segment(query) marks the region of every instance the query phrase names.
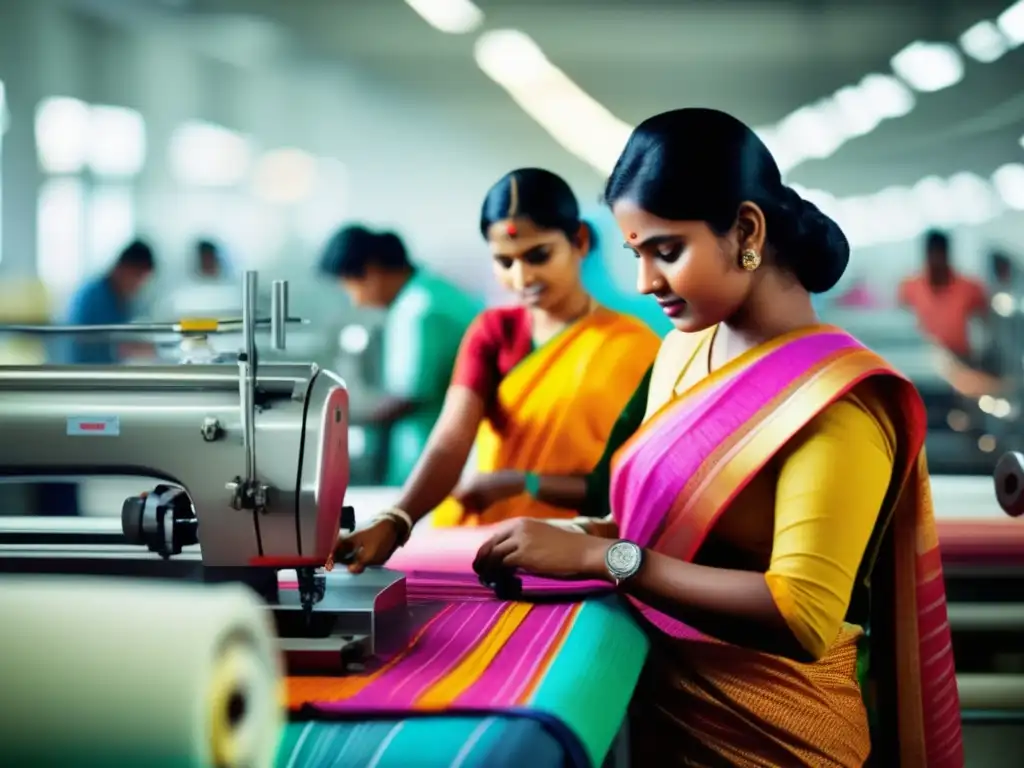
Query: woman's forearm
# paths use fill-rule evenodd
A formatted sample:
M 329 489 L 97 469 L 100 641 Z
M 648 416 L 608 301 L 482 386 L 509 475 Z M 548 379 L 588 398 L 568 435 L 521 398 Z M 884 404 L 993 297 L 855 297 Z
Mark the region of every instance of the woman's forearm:
M 802 661 L 811 661 L 809 654 L 797 641 L 777 607 L 762 573 L 711 567 L 684 562 L 646 549 L 641 570 L 632 578 L 622 584 L 621 589 L 654 608 L 710 636 L 741 646 Z M 593 556 L 591 562 L 598 575 L 608 578 L 602 561 Z
M 581 509 L 586 499 L 587 491 L 587 482 L 585 476 L 568 475 L 544 475 L 539 477 L 539 485 L 536 495 L 537 500 L 548 504 L 566 509 L 577 510 Z
M 458 483 L 471 449 L 472 443 L 465 445 L 458 443 L 432 439 L 404 485 L 396 506 L 407 513 L 412 519 L 414 523 L 422 518 L 449 496 Z

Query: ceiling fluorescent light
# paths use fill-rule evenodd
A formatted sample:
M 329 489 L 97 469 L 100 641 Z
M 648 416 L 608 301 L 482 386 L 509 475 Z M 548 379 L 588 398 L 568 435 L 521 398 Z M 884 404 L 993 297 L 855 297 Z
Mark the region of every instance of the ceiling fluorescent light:
M 891 66 L 896 74 L 911 87 L 920 92 L 935 92 L 949 87 L 959 82 L 964 76 L 964 65 L 959 52 L 951 45 L 944 43 L 930 43 L 922 41 L 917 41 L 908 45 L 891 59 Z
M 984 20 L 972 26 L 959 37 L 959 45 L 965 54 L 982 63 L 990 63 L 996 61 L 1008 51 L 1010 46 L 1006 38 L 999 29 L 992 21 Z
M 912 111 L 916 103 L 913 93 L 898 79 L 892 76 L 874 73 L 867 75 L 861 82 L 858 87 L 864 98 L 867 108 L 871 110 L 881 119 L 891 119 L 901 117 Z
M 836 220 L 855 248 L 862 248 L 888 243 L 902 242 L 919 236 L 931 226 L 950 227 L 976 225 L 1000 216 L 1007 208 L 1024 210 L 1024 164 L 1015 163 L 1002 166 L 988 180 L 970 172 L 961 172 L 947 179 L 932 176 L 921 179 L 911 187 L 891 186 L 867 195 L 836 198 L 821 190 L 794 187 L 805 198 L 817 204 L 822 211 Z
M 484 12 L 470 0 L 405 0 L 406 4 L 419 15 L 429 24 L 439 31 L 450 34 L 463 34 L 471 32 L 479 28 L 484 20 Z
M 953 206 L 959 213 L 959 221 L 964 224 L 980 224 L 993 218 L 1001 212 L 1002 206 L 996 195 L 996 191 L 993 187 L 994 181 L 990 181 L 970 172 L 960 172 L 948 179 L 947 188 Z
M 1002 166 L 993 174 L 992 181 L 999 194 L 1007 206 L 1016 210 L 1024 210 L 1024 164 L 1015 163 Z
M 1019 0 L 1015 4 L 1006 9 L 997 19 L 996 23 L 1002 33 L 1007 39 L 1012 47 L 1016 47 L 1024 43 L 1024 0 Z
M 821 159 L 832 155 L 850 139 L 870 133 L 884 120 L 902 116 L 911 111 L 916 103 L 913 94 L 897 77 L 875 73 L 868 75 L 858 84 L 841 88 L 834 96 L 795 111 L 774 126 L 758 132 L 771 150 L 783 174 L 808 159 Z
M 507 91 L 513 100 L 563 147 L 603 174 L 610 173 L 633 128 L 615 116 L 572 81 L 566 74 L 551 63 L 536 43 L 524 33 L 514 30 L 497 30 L 481 35 L 475 46 L 474 53 L 477 64 L 484 73 Z

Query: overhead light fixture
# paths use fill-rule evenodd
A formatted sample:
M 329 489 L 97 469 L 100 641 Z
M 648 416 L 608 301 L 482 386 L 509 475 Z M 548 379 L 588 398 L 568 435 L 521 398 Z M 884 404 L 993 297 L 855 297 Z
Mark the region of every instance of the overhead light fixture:
M 885 120 L 902 116 L 911 111 L 916 103 L 913 94 L 896 76 L 873 73 L 863 78 L 860 83 L 842 88 L 833 96 L 797 110 L 781 120 L 777 125 L 758 131 L 784 173 L 806 160 L 829 157 L 850 139 L 869 133 Z
M 282 148 L 266 152 L 259 159 L 253 172 L 253 185 L 256 196 L 268 202 L 285 205 L 298 203 L 307 199 L 314 189 L 317 177 L 317 166 L 315 158 L 302 150 L 291 148 Z
M 6 100 L 5 87 L 4 82 L 0 79 L 0 136 L 2 136 L 7 130 L 9 126 L 9 114 L 7 109 Z
M 88 104 L 77 99 L 65 97 L 52 97 L 41 101 L 35 112 L 35 134 L 38 157 L 42 170 L 51 174 L 67 174 L 80 172 L 86 164 L 89 152 L 90 124 L 90 109 Z
M 512 99 L 564 148 L 606 176 L 610 173 L 633 128 L 615 116 L 572 81 L 565 73 L 550 62 L 536 43 L 523 32 L 516 30 L 496 30 L 482 34 L 475 44 L 474 54 L 477 64 L 484 73 L 508 92 Z
M 1015 48 L 1024 43 L 1024 0 L 1019 0 L 1015 4 L 1006 9 L 996 20 L 997 27 L 1007 39 L 1011 47 Z
M 841 226 L 853 247 L 861 248 L 906 241 L 920 236 L 931 227 L 949 227 L 977 225 L 998 217 L 1007 209 L 1024 210 L 1024 164 L 1014 163 L 999 168 L 987 179 L 970 172 L 962 172 L 945 179 L 935 176 L 926 177 L 911 186 L 890 186 L 871 194 L 837 198 L 824 191 L 792 186 L 802 197 L 814 203 Z
M 231 187 L 240 183 L 245 177 L 249 169 L 252 151 L 249 142 L 245 137 L 219 125 L 198 121 L 190 121 L 178 127 L 172 135 L 169 148 L 169 158 L 172 174 L 178 182 L 189 186 L 204 187 Z
M 1016 210 L 1024 211 L 1024 164 L 1012 163 L 1001 167 L 992 175 L 993 184 L 1007 206 Z
M 470 0 L 405 0 L 406 4 L 419 15 L 429 24 L 439 31 L 450 34 L 464 34 L 477 30 L 484 22 L 484 12 Z
M 857 85 L 842 88 L 833 95 L 795 111 L 777 125 L 760 129 L 758 133 L 775 154 L 784 173 L 807 160 L 824 157 L 823 148 L 832 144 L 834 152 L 849 140 L 870 133 L 884 120 L 897 118 L 909 113 L 915 106 L 914 96 L 907 86 L 921 92 L 931 92 L 952 86 L 964 78 L 964 63 L 957 49 L 946 43 L 930 43 L 919 41 L 908 46 L 894 56 L 891 63 L 898 78 L 891 75 L 870 74 Z M 994 61 L 1009 49 L 1024 41 L 1024 0 L 1020 1 L 1005 11 L 996 22 L 984 21 L 974 25 L 960 36 L 960 45 L 966 55 L 983 62 Z M 819 118 L 813 121 L 816 142 L 805 144 L 798 135 L 810 130 L 807 114 L 801 110 L 809 109 L 821 111 L 838 110 L 843 116 L 838 129 L 832 128 L 832 135 L 826 137 Z M 799 125 L 795 142 L 778 131 L 780 124 L 795 115 L 799 117 L 785 133 L 790 133 Z M 842 141 L 836 141 L 836 135 L 842 135 Z
M 1010 48 L 1009 42 L 997 26 L 991 20 L 985 20 L 977 23 L 964 32 L 959 39 L 960 48 L 965 54 L 982 63 L 991 63 L 1002 57 Z
M 920 41 L 915 41 L 893 56 L 890 63 L 894 71 L 900 78 L 917 91 L 927 93 L 942 90 L 958 83 L 964 77 L 964 66 L 962 58 L 956 48 L 949 44 Z
M 144 167 L 147 151 L 145 121 L 140 113 L 134 110 L 115 106 L 91 106 L 90 111 L 90 120 L 87 153 L 87 162 L 93 173 L 100 177 L 113 178 L 128 178 L 137 175 Z

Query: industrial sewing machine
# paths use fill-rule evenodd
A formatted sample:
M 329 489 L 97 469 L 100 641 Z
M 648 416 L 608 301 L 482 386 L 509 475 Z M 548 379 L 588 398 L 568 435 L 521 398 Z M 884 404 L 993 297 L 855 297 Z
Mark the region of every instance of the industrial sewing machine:
M 0 518 L 0 572 L 111 574 L 212 581 L 237 580 L 251 585 L 272 608 L 284 651 L 305 662 L 333 664 L 379 650 L 386 637 L 398 640 L 405 607 L 405 578 L 382 570 L 365 578 L 338 574 L 328 582 L 321 568 L 332 551 L 339 530 L 354 527 L 354 510 L 343 507 L 349 478 L 347 389 L 339 377 L 314 365 L 259 364 L 255 333 L 269 326 L 274 348 L 284 349 L 289 318 L 286 282 L 274 282 L 270 320 L 256 317 L 257 273 L 247 272 L 242 287 L 242 348 L 228 364 L 71 367 L 40 366 L 0 368 L 0 478 L 39 478 L 58 476 L 131 475 L 159 480 L 123 502 L 120 519 Z M 238 321 L 190 321 L 172 325 L 15 327 L 16 332 L 96 334 L 179 333 L 187 340 L 237 330 Z M 298 589 L 280 588 L 278 574 L 283 569 L 296 569 Z

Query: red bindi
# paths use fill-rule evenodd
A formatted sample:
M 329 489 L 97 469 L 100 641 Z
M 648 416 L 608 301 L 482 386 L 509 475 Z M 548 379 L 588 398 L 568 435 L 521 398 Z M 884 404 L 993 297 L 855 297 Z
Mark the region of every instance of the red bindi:
M 629 234 L 629 238 L 630 240 L 634 240 L 637 238 L 637 234 L 632 232 L 630 233 Z
M 517 235 L 518 231 L 516 227 L 513 223 L 509 223 L 506 227 L 506 231 L 509 237 L 514 237 Z

